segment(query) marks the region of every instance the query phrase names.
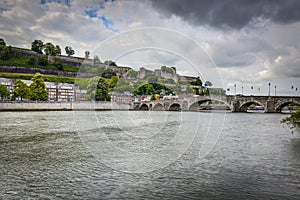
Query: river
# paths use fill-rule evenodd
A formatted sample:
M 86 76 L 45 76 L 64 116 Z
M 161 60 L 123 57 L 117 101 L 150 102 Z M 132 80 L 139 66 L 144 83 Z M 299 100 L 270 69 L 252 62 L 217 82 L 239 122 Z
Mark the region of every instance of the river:
M 287 115 L 281 114 L 204 112 L 106 111 L 93 112 L 83 111 L 54 111 L 50 112 L 0 112 L 0 199 L 300 199 L 300 133 L 292 134 L 290 129 L 279 122 Z

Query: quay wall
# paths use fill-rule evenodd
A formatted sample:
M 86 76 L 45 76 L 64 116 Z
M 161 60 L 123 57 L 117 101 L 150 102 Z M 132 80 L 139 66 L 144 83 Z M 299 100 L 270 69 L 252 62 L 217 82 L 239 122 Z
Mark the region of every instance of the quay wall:
M 1 102 L 0 105 L 0 111 L 61 111 L 82 110 L 129 110 L 133 109 L 133 105 L 121 103 L 109 102 L 91 102 L 85 101 L 87 102 Z

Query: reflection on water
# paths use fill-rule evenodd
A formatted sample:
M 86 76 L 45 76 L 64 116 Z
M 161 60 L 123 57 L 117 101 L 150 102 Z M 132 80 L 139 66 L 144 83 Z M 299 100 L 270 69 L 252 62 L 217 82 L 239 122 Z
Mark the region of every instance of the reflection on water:
M 152 199 L 300 199 L 300 134 L 290 134 L 290 130 L 279 122 L 285 115 L 278 114 L 234 113 L 227 113 L 221 135 L 211 138 L 206 134 L 209 127 L 214 131 L 214 120 L 220 120 L 225 116 L 220 112 L 220 118 L 209 113 L 197 112 L 192 113 L 186 112 L 132 112 L 86 112 L 0 112 L 1 123 L 0 142 L 0 195 L 2 199 Z M 112 157 L 118 152 L 115 148 L 107 147 L 104 139 L 119 145 L 119 150 L 136 153 L 142 153 L 153 152 L 171 144 L 172 148 L 162 154 L 172 156 L 180 152 L 178 147 L 184 144 L 190 144 L 174 161 L 163 167 L 155 170 L 142 173 L 130 173 L 120 170 L 120 162 L 113 166 L 105 162 L 110 148 Z M 216 137 L 218 141 L 207 156 L 201 157 L 201 153 L 206 147 L 203 142 L 214 144 Z M 171 143 L 176 135 L 175 130 L 181 130 L 187 137 L 180 135 L 179 143 Z M 149 165 L 155 163 L 149 155 L 143 161 L 149 161 Z M 190 137 L 194 137 L 190 142 Z

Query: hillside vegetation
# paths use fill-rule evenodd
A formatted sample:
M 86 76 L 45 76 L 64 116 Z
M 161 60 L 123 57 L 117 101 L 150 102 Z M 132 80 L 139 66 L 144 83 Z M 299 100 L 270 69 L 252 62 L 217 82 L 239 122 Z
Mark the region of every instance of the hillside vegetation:
M 60 62 L 59 62 L 52 64 L 48 63 L 48 61 L 46 57 L 34 58 L 36 57 L 30 56 L 24 56 L 16 55 L 12 55 L 6 60 L 0 60 L 0 66 L 16 66 L 30 68 L 35 68 L 48 69 L 61 71 L 74 72 L 78 72 L 78 68 L 64 64 Z

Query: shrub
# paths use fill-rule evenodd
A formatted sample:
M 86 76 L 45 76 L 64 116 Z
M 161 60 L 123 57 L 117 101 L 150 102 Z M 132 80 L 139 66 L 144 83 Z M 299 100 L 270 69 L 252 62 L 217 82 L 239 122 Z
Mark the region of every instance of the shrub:
M 290 116 L 282 119 L 281 123 L 286 123 L 289 127 L 293 129 L 294 128 L 298 128 L 299 131 L 300 125 L 300 109 L 295 110 L 297 111 L 292 112 Z
M 48 64 L 48 59 L 46 57 L 42 56 L 38 58 L 38 64 L 42 66 L 47 66 Z
M 63 70 L 63 65 L 61 61 L 57 61 L 55 64 L 55 65 L 59 71 L 60 70 L 63 71 L 64 69 Z
M 10 57 L 10 53 L 8 48 L 4 48 L 0 53 L 0 60 L 8 60 Z
M 36 58 L 32 56 L 29 56 L 26 62 L 26 64 L 33 66 L 36 64 Z

